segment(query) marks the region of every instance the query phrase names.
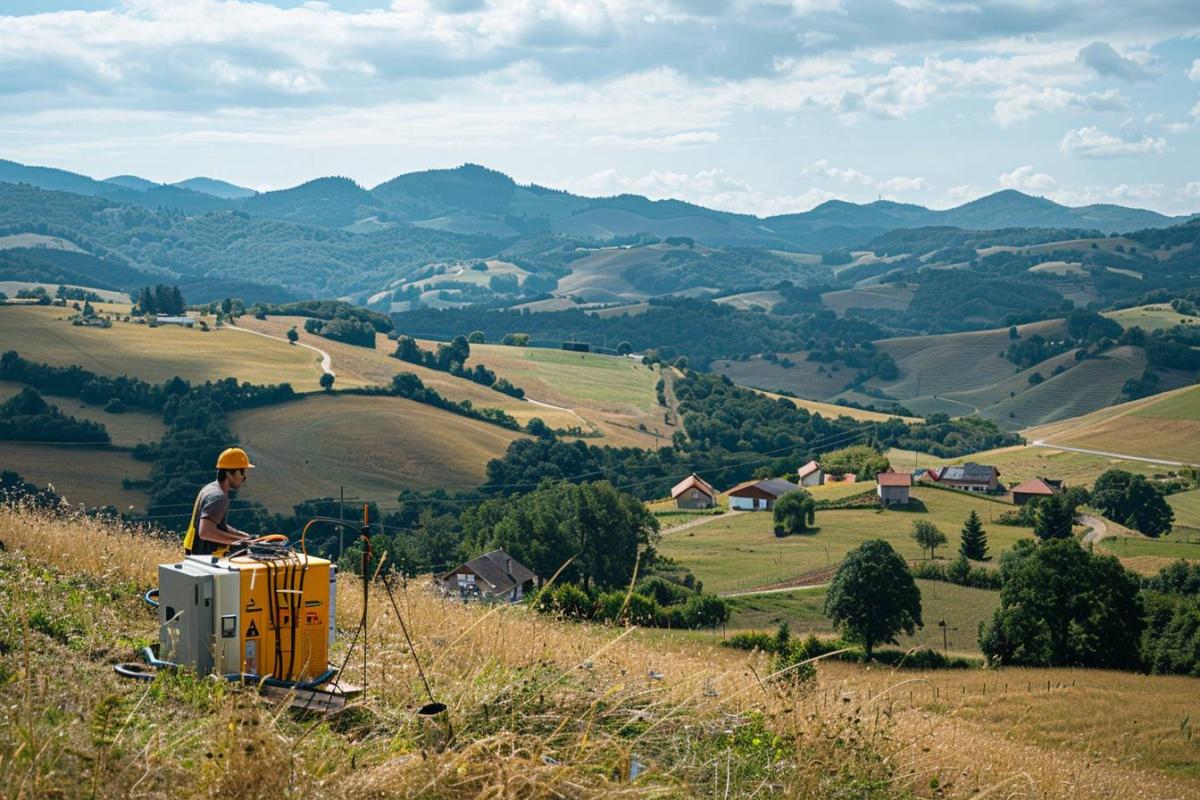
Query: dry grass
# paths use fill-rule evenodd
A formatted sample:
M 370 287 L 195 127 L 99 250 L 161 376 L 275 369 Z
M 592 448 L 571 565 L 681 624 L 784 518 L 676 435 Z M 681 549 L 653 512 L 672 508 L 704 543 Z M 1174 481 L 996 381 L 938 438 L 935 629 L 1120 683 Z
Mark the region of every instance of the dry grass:
M 12 551 L 0 557 L 0 630 L 9 649 L 0 652 L 0 795 L 7 797 L 492 797 L 901 797 L 906 790 L 923 797 L 1090 798 L 1195 796 L 1195 746 L 1178 733 L 1180 717 L 1196 707 L 1195 681 L 1079 671 L 912 674 L 823 663 L 813 692 L 790 693 L 758 680 L 766 667 L 761 657 L 681 640 L 668 643 L 633 629 L 596 628 L 531 616 L 523 607 L 490 609 L 440 602 L 414 583 L 396 594 L 438 698 L 448 704 L 454 739 L 421 727 L 412 710 L 424 700 L 393 612 L 376 585 L 369 613 L 368 694 L 332 724 L 296 716 L 238 687 L 166 673 L 149 684 L 120 682 L 107 666 L 154 633 L 154 621 L 137 599 L 138 590 L 153 580 L 157 563 L 178 557 L 175 547 L 84 519 L 52 519 L 36 512 L 0 510 L 0 536 Z M 345 577 L 338 595 L 342 647 L 361 610 L 359 587 Z M 57 640 L 41 632 L 54 608 L 80 629 Z M 1016 695 L 1026 679 L 1075 687 Z M 628 780 L 632 759 L 645 767 L 642 776 Z M 109 601 L 89 607 L 102 593 Z

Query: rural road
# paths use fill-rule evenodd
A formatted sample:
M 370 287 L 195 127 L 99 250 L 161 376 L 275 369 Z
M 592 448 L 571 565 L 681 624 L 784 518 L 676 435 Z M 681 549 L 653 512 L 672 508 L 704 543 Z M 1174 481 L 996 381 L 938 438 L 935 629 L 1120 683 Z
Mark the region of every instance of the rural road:
M 1183 462 L 1139 456 L 1113 452 L 1071 447 L 1048 443 L 1043 440 L 1035 440 L 1029 444 L 1035 447 L 1041 447 L 1092 455 L 1169 466 L 1185 466 L 1187 462 Z
M 326 351 L 311 345 L 301 342 L 295 342 L 297 346 L 308 349 L 317 353 L 322 357 L 321 366 L 323 373 L 336 376 L 332 368 L 332 360 L 330 356 Z M 275 336 L 261 332 L 243 328 L 232 325 L 227 325 L 224 329 L 239 331 L 290 344 L 286 338 Z
M 1105 520 L 1096 516 L 1083 513 L 1080 517 L 1080 522 L 1090 528 L 1089 532 L 1082 538 L 1082 544 L 1086 546 L 1097 544 L 1109 535 L 1108 526 Z
M 823 588 L 829 586 L 828 582 L 822 583 L 782 587 L 766 589 L 758 589 L 744 590 L 719 594 L 721 597 L 728 598 L 773 594 L 790 592 L 811 589 Z
M 707 524 L 713 521 L 721 519 L 727 519 L 745 512 L 733 510 L 729 510 L 722 514 L 717 514 L 701 516 L 678 525 L 661 531 L 661 535 L 671 534 L 701 525 Z

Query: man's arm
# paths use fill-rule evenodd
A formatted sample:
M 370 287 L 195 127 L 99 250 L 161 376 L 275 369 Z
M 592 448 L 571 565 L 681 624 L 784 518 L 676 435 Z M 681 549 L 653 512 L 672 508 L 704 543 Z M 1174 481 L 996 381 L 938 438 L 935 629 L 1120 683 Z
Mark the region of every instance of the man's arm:
M 201 539 L 226 545 L 238 543 L 253 537 L 227 525 L 224 531 L 209 517 L 201 517 L 198 533 Z

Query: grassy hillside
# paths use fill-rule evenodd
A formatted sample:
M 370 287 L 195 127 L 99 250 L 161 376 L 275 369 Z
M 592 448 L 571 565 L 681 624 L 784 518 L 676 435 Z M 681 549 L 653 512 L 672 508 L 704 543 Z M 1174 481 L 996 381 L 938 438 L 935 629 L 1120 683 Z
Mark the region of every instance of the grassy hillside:
M 822 304 L 843 317 L 850 308 L 874 308 L 893 309 L 901 311 L 907 310 L 913 298 L 913 292 L 905 284 L 890 284 L 872 285 L 826 293 L 821 296 Z
M 56 521 L 18 511 L 0 510 L 0 641 L 0 794 L 6 797 L 121 797 L 138 796 L 269 798 L 294 795 L 322 798 L 511 796 L 516 797 L 762 797 L 764 785 L 788 797 L 967 798 L 986 792 L 1014 800 L 1193 797 L 1198 789 L 1197 746 L 1186 723 L 1200 715 L 1195 679 L 1080 670 L 1001 670 L 906 674 L 822 661 L 811 694 L 776 692 L 764 656 L 720 648 L 710 633 L 687 638 L 565 623 L 531 615 L 522 607 L 492 609 L 440 602 L 413 582 L 397 599 L 437 697 L 448 705 L 456 736 L 442 747 L 411 713 L 424 699 L 396 619 L 376 586 L 369 609 L 368 692 L 340 717 L 330 722 L 294 714 L 242 687 L 165 673 L 150 683 L 123 681 L 109 664 L 135 657 L 135 647 L 157 638 L 155 618 L 139 597 L 155 581 L 157 565 L 179 558 L 176 546 L 81 520 Z M 341 659 L 362 610 L 355 580 L 343 573 L 339 590 L 337 659 Z M 630 781 L 631 758 L 641 765 L 641 775 Z M 360 666 L 347 677 L 360 682 Z
M 1200 462 L 1200 387 L 1191 387 L 1177 391 L 1165 393 L 1074 420 L 1069 424 L 1033 431 L 1048 443 L 1191 463 Z
M 1104 316 L 1115 320 L 1126 328 L 1139 327 L 1148 332 L 1156 330 L 1166 330 L 1177 325 L 1196 324 L 1200 323 L 1199 318 L 1182 315 L 1166 304 L 1153 304 L 1112 311 L 1104 312 Z
M 1089 486 L 1105 470 L 1115 468 L 1150 476 L 1164 471 L 1164 467 L 1148 463 L 1032 446 L 1017 446 L 976 453 L 960 459 L 941 459 L 922 453 L 893 449 L 887 454 L 896 468 L 916 469 L 963 463 L 968 460 L 997 467 L 1001 472 L 1001 482 L 1008 486 L 1014 486 L 1030 478 L 1041 476 L 1060 479 L 1073 486 Z
M 122 511 L 144 508 L 147 498 L 144 492 L 123 488 L 123 478 L 143 479 L 149 475 L 150 463 L 136 460 L 125 452 L 86 447 L 38 444 L 23 444 L 0 441 L 0 462 L 4 469 L 15 470 L 26 480 L 40 486 L 51 486 L 70 503 L 96 507 L 111 505 Z
M 943 582 L 918 580 L 917 585 L 921 595 L 922 616 L 926 626 L 911 636 L 903 635 L 899 637 L 901 647 L 928 647 L 941 651 L 944 644 L 954 653 L 979 656 L 978 637 L 979 624 L 989 622 L 993 612 L 999 605 L 999 592 L 959 586 Z M 785 621 L 793 634 L 816 633 L 835 634 L 832 623 L 822 612 L 827 589 L 815 588 L 788 592 L 754 595 L 731 598 L 732 614 L 728 628 L 733 629 L 754 629 L 772 631 Z M 946 639 L 937 623 L 943 619 L 947 623 Z
M 253 456 L 257 468 L 241 495 L 244 499 L 262 502 L 274 511 L 287 511 L 291 505 L 306 497 L 335 496 L 343 485 L 347 495 L 384 502 L 394 499 L 401 489 L 466 489 L 484 483 L 486 460 L 499 456 L 519 434 L 418 403 L 393 397 L 316 396 L 301 402 L 237 412 L 230 416 L 230 428 Z
M 983 518 L 992 555 L 997 555 L 1018 539 L 1032 535 L 1028 528 L 988 524 L 991 518 L 1010 508 L 994 501 L 946 491 L 919 488 L 912 491 L 923 507 L 915 511 L 864 509 L 818 511 L 816 521 L 817 530 L 812 534 L 775 538 L 771 513 L 749 512 L 722 516 L 711 522 L 663 537 L 659 550 L 689 567 L 711 592 L 724 592 L 768 586 L 837 565 L 848 551 L 869 538 L 886 538 L 905 558 L 916 559 L 923 555 L 910 536 L 913 520 L 927 520 L 937 525 L 950 540 L 950 546 L 940 553 L 949 555 L 955 547 L 962 523 L 972 508 Z
M 104 375 L 129 374 L 151 382 L 161 382 L 177 375 L 194 382 L 230 377 L 261 384 L 290 382 L 297 391 L 315 391 L 320 374 L 319 357 L 311 351 L 229 330 L 198 331 L 172 326 L 151 327 L 118 321 L 109 329 L 73 326 L 66 318 L 74 310 L 43 306 L 0 306 L 0 341 L 5 349 L 15 349 L 26 359 L 62 366 L 75 364 Z
M 51 395 L 45 395 L 47 401 L 58 407 L 67 415 L 82 419 L 92 420 L 103 424 L 110 435 L 113 445 L 121 447 L 131 447 L 139 443 L 148 443 L 157 442 L 166 430 L 159 415 L 146 412 L 131 411 L 115 414 L 104 411 L 102 407 L 86 405 L 78 399 Z M 0 381 L 0 403 L 19 393 L 25 385 L 8 381 Z
M 899 418 L 909 421 L 917 421 L 918 418 L 870 411 L 832 403 L 826 403 L 788 396 L 760 390 L 760 393 L 775 399 L 785 399 L 797 407 L 806 409 L 813 413 L 832 418 L 840 416 L 847 416 L 853 419 L 869 421 L 884 421 L 891 418 Z

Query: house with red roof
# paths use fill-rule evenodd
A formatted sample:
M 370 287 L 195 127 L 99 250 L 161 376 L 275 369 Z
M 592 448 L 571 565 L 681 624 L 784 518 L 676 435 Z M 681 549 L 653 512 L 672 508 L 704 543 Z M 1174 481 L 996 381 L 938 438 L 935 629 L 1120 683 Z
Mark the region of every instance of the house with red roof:
M 905 472 L 898 473 L 890 470 L 876 475 L 877 492 L 881 505 L 901 505 L 910 503 L 910 491 L 912 484 L 912 474 Z

